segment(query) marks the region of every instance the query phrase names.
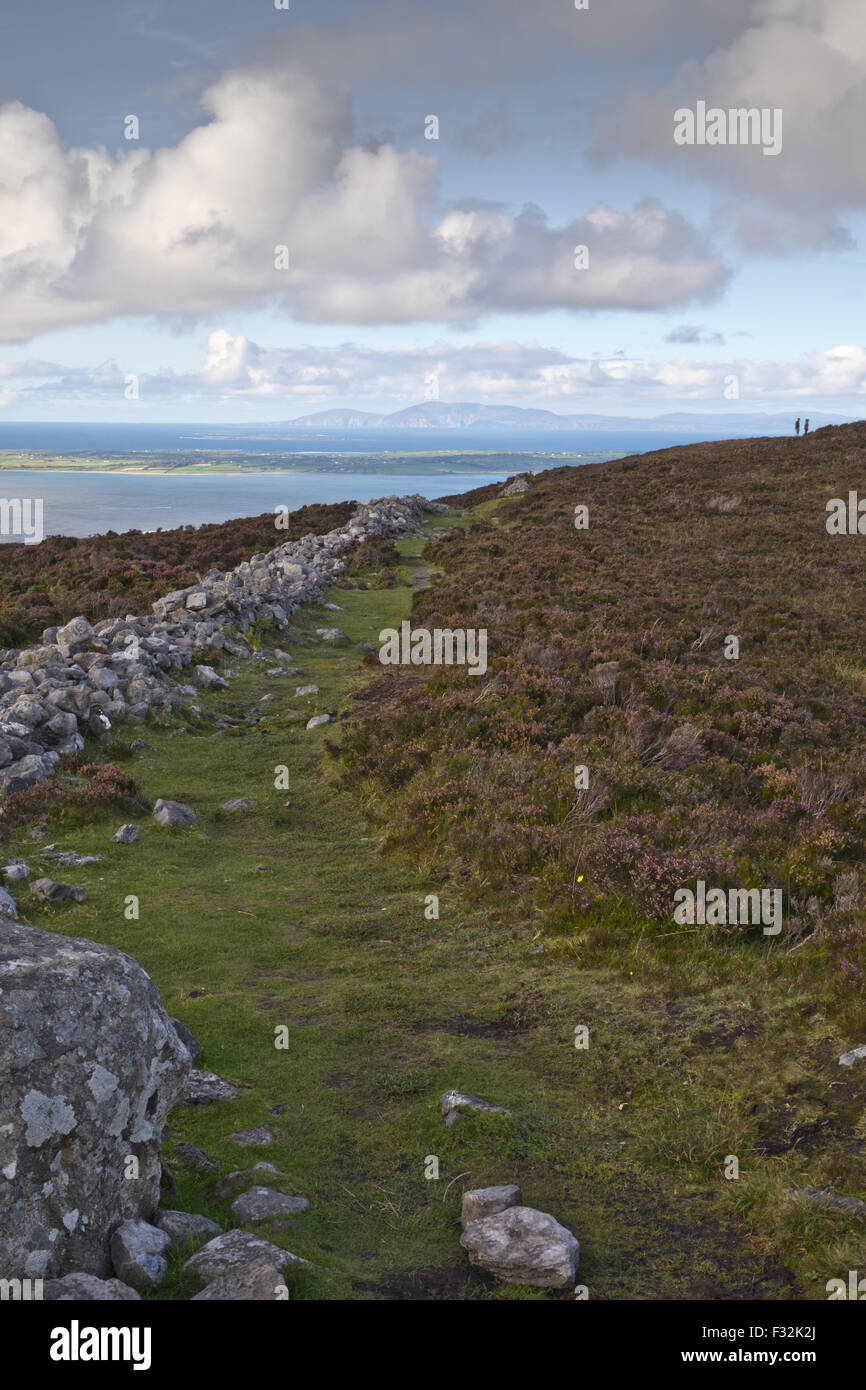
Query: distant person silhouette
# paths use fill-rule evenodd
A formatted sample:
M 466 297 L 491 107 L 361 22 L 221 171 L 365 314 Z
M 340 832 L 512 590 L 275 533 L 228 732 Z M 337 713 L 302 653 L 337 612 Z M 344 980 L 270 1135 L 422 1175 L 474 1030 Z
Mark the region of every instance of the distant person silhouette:
M 810 422 L 808 418 L 805 420 L 804 431 L 804 435 L 807 435 L 809 432 L 809 428 Z
M 798 437 L 800 433 L 800 428 L 801 422 L 799 417 L 795 423 L 795 432 Z

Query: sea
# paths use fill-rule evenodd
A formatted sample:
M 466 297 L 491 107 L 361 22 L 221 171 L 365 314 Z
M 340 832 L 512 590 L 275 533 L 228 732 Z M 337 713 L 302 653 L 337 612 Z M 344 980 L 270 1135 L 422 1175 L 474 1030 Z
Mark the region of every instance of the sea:
M 519 457 L 496 471 L 397 474 L 350 471 L 352 454 L 494 450 L 507 453 L 577 451 L 592 461 L 599 453 L 624 455 L 730 435 L 654 430 L 519 431 L 515 432 L 469 430 L 331 431 L 296 430 L 284 425 L 237 426 L 173 424 L 1 423 L 0 452 L 21 451 L 71 456 L 130 452 L 195 451 L 211 462 L 224 462 L 227 453 L 293 456 L 287 462 L 302 471 L 224 474 L 118 474 L 28 469 L 0 469 L 0 499 L 41 499 L 43 533 L 84 537 L 112 531 L 169 529 L 255 515 L 284 506 L 292 511 L 308 504 L 355 500 L 359 503 L 390 494 L 419 493 L 431 499 L 501 481 L 522 467 Z M 304 463 L 322 453 L 346 455 L 346 471 L 336 474 L 304 470 Z M 562 459 L 533 460 L 533 469 L 562 466 Z M 20 536 L 0 534 L 0 541 L 20 542 Z

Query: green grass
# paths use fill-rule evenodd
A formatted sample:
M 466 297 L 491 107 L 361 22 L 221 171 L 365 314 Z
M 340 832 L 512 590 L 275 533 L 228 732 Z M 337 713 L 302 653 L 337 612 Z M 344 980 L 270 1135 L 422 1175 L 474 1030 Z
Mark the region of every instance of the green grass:
M 342 612 L 319 609 L 296 615 L 294 638 L 279 640 L 305 672 L 296 682 L 268 677 L 260 666 L 244 664 L 229 690 L 205 699 L 216 715 L 267 711 L 260 723 L 217 737 L 208 723 L 168 729 L 132 726 L 152 747 L 122 762 L 148 793 L 190 803 L 199 815 L 199 829 L 165 832 L 145 815 L 137 846 L 111 843 L 120 815 L 85 824 L 46 823 L 60 847 L 103 856 L 97 867 L 53 872 L 87 888 L 86 904 L 52 911 L 18 894 L 23 915 L 40 927 L 110 943 L 132 954 L 154 978 L 169 1012 L 183 1020 L 206 1046 L 201 1064 L 241 1087 L 236 1101 L 171 1113 L 166 1156 L 180 1140 L 204 1146 L 223 1174 L 265 1157 L 284 1170 L 283 1189 L 311 1200 L 295 1229 L 263 1232 L 310 1263 L 287 1276 L 292 1299 L 566 1299 L 572 1294 L 508 1287 L 472 1272 L 459 1244 L 459 1201 L 464 1188 L 517 1181 L 527 1203 L 553 1213 L 582 1241 L 580 1280 L 594 1299 L 825 1297 L 824 1280 L 864 1264 L 866 1239 L 856 1221 L 784 1208 L 780 1189 L 845 1174 L 825 1098 L 837 1040 L 794 987 L 756 999 L 754 969 L 745 951 L 649 950 L 639 925 L 602 967 L 583 958 L 607 927 L 598 922 L 584 941 L 547 920 L 463 894 L 453 880 L 431 877 L 427 862 L 384 855 L 358 796 L 345 790 L 326 745 L 339 740 L 339 724 L 306 732 L 289 710 L 353 712 L 381 671 L 362 666 L 359 645 L 409 614 L 413 579 L 426 575 L 417 538 L 402 543 L 399 587 L 331 591 Z M 215 1180 L 173 1166 L 180 1190 L 162 1201 L 230 1223 L 230 1203 L 214 1197 Z M 451 1086 L 472 1091 L 512 1110 L 514 1117 L 468 1116 L 446 1131 L 438 1096 Z M 822 1141 L 773 1157 L 758 1149 L 795 1120 Z M 273 1126 L 277 1141 L 266 1149 L 240 1149 L 229 1132 L 261 1124 Z M 186 1297 L 197 1287 L 180 1269 L 187 1251 L 175 1254 L 160 1298 Z M 353 641 L 331 653 L 309 639 L 315 627 L 337 623 Z M 38 848 L 22 831 L 5 846 L 37 868 Z M 252 796 L 253 813 L 234 819 L 218 813 L 224 800 Z M 741 1181 L 725 1182 L 721 1164 L 730 1152 L 741 1158 Z M 440 920 L 425 919 L 424 898 L 440 893 Z M 132 893 L 140 900 L 140 921 L 126 921 L 123 904 Z M 274 790 L 274 768 L 290 768 L 289 792 Z M 577 1024 L 590 1026 L 589 1050 L 573 1046 Z M 294 687 L 318 683 L 320 695 L 296 700 Z M 857 1107 L 856 1092 L 836 1092 L 835 1106 Z M 289 1050 L 273 1046 L 279 1025 L 289 1028 Z M 439 1158 L 439 1180 L 423 1176 L 429 1156 Z

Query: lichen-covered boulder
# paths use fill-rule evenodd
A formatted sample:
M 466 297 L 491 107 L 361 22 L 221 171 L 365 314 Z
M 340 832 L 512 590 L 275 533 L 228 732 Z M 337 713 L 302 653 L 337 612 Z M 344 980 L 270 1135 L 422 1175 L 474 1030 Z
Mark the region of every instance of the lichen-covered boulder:
M 190 1057 L 165 1011 L 153 981 L 131 957 L 111 947 L 51 933 L 4 918 L 0 924 L 0 1200 L 0 1277 L 61 1276 L 73 1272 L 105 1276 L 111 1273 L 110 1238 L 124 1220 L 150 1220 L 159 1206 L 162 1127 L 190 1068 Z

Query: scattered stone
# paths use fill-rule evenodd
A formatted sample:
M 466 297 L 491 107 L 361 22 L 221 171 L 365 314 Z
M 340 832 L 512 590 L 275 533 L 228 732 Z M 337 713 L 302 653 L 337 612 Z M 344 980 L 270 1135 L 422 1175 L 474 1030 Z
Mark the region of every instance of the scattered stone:
M 46 878 L 41 878 L 32 882 L 31 889 L 32 894 L 41 901 L 48 902 L 54 905 L 58 905 L 74 901 L 79 903 L 86 900 L 86 894 L 84 890 L 76 886 Z
M 251 1169 L 233 1171 L 219 1180 L 215 1186 L 215 1195 L 221 1199 L 233 1196 L 242 1189 L 250 1184 L 254 1177 L 256 1172 L 266 1171 L 278 1176 L 282 1176 L 279 1169 L 274 1165 L 268 1162 L 259 1162 Z
M 503 1114 L 510 1117 L 512 1112 L 503 1107 L 495 1105 L 477 1096 L 456 1090 L 450 1090 L 443 1094 L 440 1100 L 440 1108 L 445 1120 L 446 1127 L 451 1128 L 457 1123 L 461 1110 L 472 1110 L 482 1112 Z
M 306 686 L 297 687 L 295 692 L 296 696 L 302 696 L 315 695 L 319 693 L 319 688 L 316 684 L 304 685 Z
M 271 1145 L 274 1141 L 274 1134 L 272 1129 L 266 1125 L 230 1134 L 230 1139 L 235 1143 L 244 1147 L 249 1147 Z
M 138 841 L 140 833 L 140 827 L 132 823 L 125 823 L 118 829 L 112 837 L 113 842 L 125 844 L 132 844 Z
M 234 813 L 240 813 L 251 809 L 253 804 L 251 798 L 247 797 L 243 797 L 229 800 L 222 805 L 220 809 L 225 812 Z
M 175 1144 L 173 1151 L 173 1159 L 187 1167 L 205 1173 L 214 1173 L 218 1171 L 217 1166 L 209 1157 L 204 1150 L 193 1144 L 184 1142 Z
M 189 826 L 198 826 L 198 821 L 195 812 L 188 806 L 175 801 L 158 798 L 153 811 L 153 817 L 162 827 Z
M 173 1247 L 194 1239 L 206 1240 L 221 1234 L 221 1228 L 216 1222 L 200 1214 L 168 1209 L 159 1211 L 154 1218 L 154 1225 L 169 1237 L 170 1246 Z
M 331 716 L 328 714 L 322 714 L 311 717 L 306 724 L 306 729 L 309 730 L 320 726 L 329 724 L 331 721 Z
M 789 1199 L 802 1201 L 808 1205 L 834 1210 L 850 1215 L 861 1217 L 866 1216 L 866 1202 L 857 1197 L 841 1195 L 812 1187 L 802 1189 L 790 1188 L 785 1189 L 785 1194 Z
M 167 1262 L 162 1254 L 171 1244 L 170 1235 L 145 1221 L 137 1220 L 125 1220 L 112 1234 L 110 1244 L 111 1257 L 116 1274 L 120 1279 L 136 1288 L 153 1289 L 158 1287 L 163 1281 L 167 1272 Z
M 509 497 L 524 494 L 529 491 L 530 483 L 525 475 L 518 475 L 515 479 L 504 488 L 500 494 L 501 497 Z
M 99 856 L 84 855 L 69 851 L 52 851 L 44 850 L 43 855 L 61 867 L 74 868 L 84 867 L 101 862 Z
M 839 1064 L 846 1066 L 851 1066 L 857 1061 L 866 1059 L 866 1044 L 843 1054 L 839 1057 Z
M 192 1062 L 196 1063 L 203 1055 L 204 1047 L 186 1026 L 178 1019 L 172 1017 L 171 1021 L 181 1041 L 189 1053 Z
M 277 1270 L 282 1270 L 288 1263 L 301 1262 L 299 1258 L 268 1241 L 252 1233 L 236 1229 L 215 1237 L 185 1262 L 183 1270 L 195 1273 L 205 1284 L 235 1274 L 254 1261 L 265 1260 Z
M 471 1221 L 494 1215 L 510 1207 L 523 1205 L 521 1191 L 517 1185 L 511 1184 L 466 1191 L 462 1197 L 461 1223 L 464 1227 Z
M 0 915 L 4 916 L 13 920 L 18 920 L 18 911 L 16 902 L 10 893 L 4 888 L 0 887 Z
M 239 1225 L 252 1224 L 301 1213 L 309 1207 L 309 1200 L 303 1197 L 288 1196 L 267 1187 L 255 1186 L 236 1198 L 232 1204 L 232 1214 Z
M 221 677 L 212 667 L 205 665 L 199 665 L 193 668 L 193 680 L 199 686 L 205 689 L 213 689 L 228 688 L 228 682 Z
M 129 746 L 131 752 L 150 750 L 152 746 L 143 739 L 134 739 Z
M 7 865 L 0 870 L 6 881 L 12 883 L 24 881 L 30 876 L 31 871 L 27 864 L 19 860 L 11 863 Z
M 43 1301 L 133 1301 L 140 1300 L 140 1294 L 127 1284 L 116 1278 L 104 1280 L 90 1274 L 78 1272 L 68 1274 L 62 1277 L 46 1281 L 43 1288 Z
M 511 1206 L 499 1213 L 472 1221 L 465 1227 L 460 1243 L 468 1252 L 470 1263 L 507 1282 L 540 1287 L 564 1288 L 573 1285 L 579 1258 L 579 1244 L 576 1238 L 551 1215 L 525 1206 Z
M 260 1256 L 245 1263 L 225 1274 L 208 1282 L 204 1290 L 193 1296 L 192 1301 L 284 1301 L 287 1292 L 281 1267 L 269 1256 Z
M 210 1071 L 191 1070 L 184 1084 L 178 1104 L 208 1104 L 215 1101 L 232 1100 L 237 1096 L 237 1088 Z

